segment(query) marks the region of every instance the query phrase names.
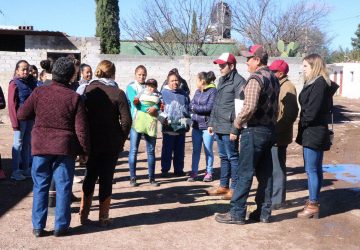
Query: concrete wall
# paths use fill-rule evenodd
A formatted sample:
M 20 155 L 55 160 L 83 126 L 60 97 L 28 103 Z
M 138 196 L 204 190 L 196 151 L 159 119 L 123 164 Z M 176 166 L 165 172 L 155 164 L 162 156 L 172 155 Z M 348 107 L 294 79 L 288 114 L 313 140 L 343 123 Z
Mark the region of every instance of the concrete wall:
M 148 70 L 148 78 L 156 78 L 160 85 L 165 79 L 169 70 L 176 67 L 179 71 L 183 78 L 187 80 L 192 94 L 195 92 L 195 79 L 198 72 L 212 70 L 219 78 L 219 72 L 218 65 L 213 64 L 213 60 L 217 57 L 194 57 L 186 55 L 177 57 L 173 59 L 163 56 L 138 56 L 108 55 L 100 54 L 99 38 L 88 37 L 31 36 L 25 36 L 25 52 L 6 52 L 0 51 L 0 84 L 6 96 L 8 83 L 13 76 L 15 64 L 18 60 L 25 59 L 31 64 L 35 65 L 41 70 L 40 65 L 40 61 L 47 58 L 47 52 L 64 53 L 80 53 L 82 63 L 87 63 L 95 70 L 96 66 L 101 60 L 106 59 L 115 63 L 117 69 L 116 74 L 116 80 L 122 89 L 125 89 L 128 83 L 132 81 L 134 77 L 134 70 L 138 65 L 143 64 Z M 301 62 L 301 58 L 285 58 L 289 64 L 290 68 L 289 76 L 300 92 L 302 85 Z M 245 58 L 237 57 L 238 62 L 237 69 L 241 75 L 248 78 L 247 68 L 245 62 Z M 275 60 L 277 58 L 271 58 L 269 61 Z

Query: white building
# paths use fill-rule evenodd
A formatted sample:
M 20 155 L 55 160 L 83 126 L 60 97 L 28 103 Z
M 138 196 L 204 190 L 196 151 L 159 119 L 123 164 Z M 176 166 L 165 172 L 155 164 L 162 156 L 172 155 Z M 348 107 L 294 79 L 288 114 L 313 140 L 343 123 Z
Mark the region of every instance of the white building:
M 330 79 L 336 82 L 340 86 L 337 93 L 341 96 L 349 98 L 360 98 L 360 63 L 336 63 L 334 64 L 327 65 L 330 75 Z

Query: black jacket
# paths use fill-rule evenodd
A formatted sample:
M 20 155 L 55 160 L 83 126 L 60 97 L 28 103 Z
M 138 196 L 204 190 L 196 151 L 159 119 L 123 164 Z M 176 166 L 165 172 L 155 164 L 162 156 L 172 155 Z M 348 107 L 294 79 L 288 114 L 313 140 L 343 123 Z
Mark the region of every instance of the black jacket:
M 331 145 L 328 127 L 328 123 L 330 120 L 330 115 L 332 107 L 332 98 L 339 86 L 335 83 L 333 81 L 330 87 L 322 76 L 318 78 L 311 85 L 305 85 L 299 96 L 299 101 L 301 108 L 299 125 L 298 126 L 298 134 L 296 140 L 297 143 L 305 147 L 308 147 L 317 150 L 329 150 Z
M 213 127 L 214 132 L 221 134 L 232 134 L 239 135 L 239 130 L 233 126 L 233 122 L 236 118 L 235 109 L 235 103 L 234 99 L 240 99 L 239 95 L 245 85 L 246 81 L 242 76 L 238 74 L 236 68 L 227 75 L 220 78 L 217 89 L 217 94 L 213 108 L 210 116 L 209 127 Z

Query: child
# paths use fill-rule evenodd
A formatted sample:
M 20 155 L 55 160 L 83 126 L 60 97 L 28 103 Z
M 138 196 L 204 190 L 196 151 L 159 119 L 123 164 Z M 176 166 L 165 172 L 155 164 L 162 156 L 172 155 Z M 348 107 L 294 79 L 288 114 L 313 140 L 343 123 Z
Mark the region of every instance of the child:
M 133 102 L 137 110 L 134 120 L 133 127 L 138 133 L 143 133 L 148 135 L 152 137 L 157 137 L 157 118 L 147 113 L 147 110 L 151 107 L 155 106 L 158 109 L 161 105 L 161 95 L 159 91 L 158 93 L 157 86 L 157 81 L 154 79 L 150 79 L 145 82 L 146 87 L 135 97 Z

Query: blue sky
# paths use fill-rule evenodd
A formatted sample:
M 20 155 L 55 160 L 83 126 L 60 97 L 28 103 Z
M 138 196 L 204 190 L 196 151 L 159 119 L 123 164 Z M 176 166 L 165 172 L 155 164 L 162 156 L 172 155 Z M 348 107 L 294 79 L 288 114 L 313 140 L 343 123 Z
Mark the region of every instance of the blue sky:
M 37 0 L 33 1 L 25 0 L 1 0 L 0 10 L 4 13 L 0 15 L 0 25 L 33 25 L 36 30 L 40 30 L 61 31 L 73 36 L 94 36 L 96 24 L 95 19 L 95 0 L 67 0 L 53 1 Z M 354 34 L 360 21 L 360 0 L 327 0 L 326 3 L 332 8 L 324 28 L 330 37 L 334 38 L 329 47 L 335 49 L 341 46 L 351 48 L 351 38 Z M 124 18 L 137 8 L 143 0 L 119 0 L 120 6 L 120 18 Z M 296 2 L 296 0 L 282 0 L 281 3 L 289 4 L 291 2 Z

